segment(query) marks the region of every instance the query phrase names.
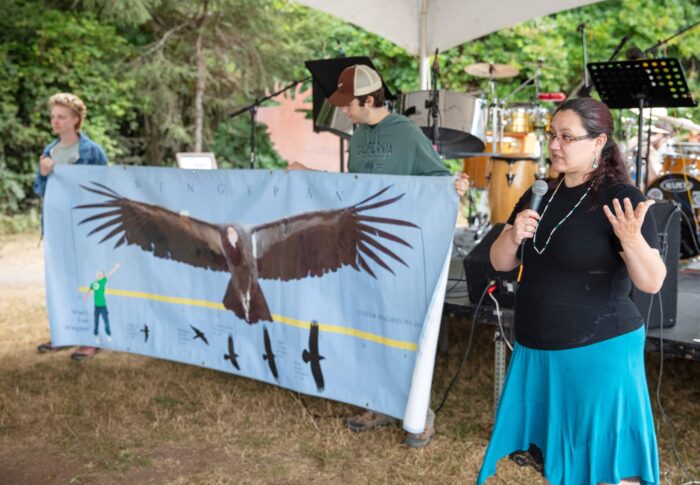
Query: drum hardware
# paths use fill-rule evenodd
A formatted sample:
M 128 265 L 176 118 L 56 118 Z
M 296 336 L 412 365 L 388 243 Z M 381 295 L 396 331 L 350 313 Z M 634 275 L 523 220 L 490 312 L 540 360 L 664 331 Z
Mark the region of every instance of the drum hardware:
M 534 74 L 528 79 L 522 83 L 518 87 L 502 100 L 505 105 L 508 101 L 508 100 L 528 85 L 533 84 L 535 88 L 535 98 L 540 94 L 539 85 L 539 81 L 541 74 L 541 69 L 544 64 L 542 59 L 539 59 Z
M 490 102 L 488 106 L 491 119 L 491 129 L 495 139 L 493 146 L 498 152 L 502 153 L 504 149 L 501 141 L 504 135 L 503 103 L 497 99 L 495 89 L 495 79 L 505 79 L 517 76 L 520 70 L 514 66 L 506 64 L 482 63 L 477 63 L 465 67 L 465 72 L 476 77 L 487 78 L 489 79 Z
M 509 187 L 512 186 L 513 182 L 514 179 L 516 174 L 509 172 L 510 173 L 506 174 L 507 182 Z

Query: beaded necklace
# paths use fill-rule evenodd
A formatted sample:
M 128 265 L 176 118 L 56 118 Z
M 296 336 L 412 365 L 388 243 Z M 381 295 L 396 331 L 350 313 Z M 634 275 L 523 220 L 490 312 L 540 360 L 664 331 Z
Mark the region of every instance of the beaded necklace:
M 537 248 L 536 243 L 537 230 L 539 227 L 535 230 L 533 237 L 533 248 L 538 255 L 540 255 L 544 252 L 557 228 L 563 224 L 572 214 L 575 210 L 578 207 L 589 192 L 594 181 L 592 180 L 585 192 L 578 201 L 564 218 L 556 224 L 556 225 L 552 230 L 544 246 L 541 250 Z M 540 217 L 540 221 L 542 220 L 551 202 L 555 196 L 563 182 L 564 178 L 562 176 L 562 179 L 556 187 L 554 192 L 548 201 Z

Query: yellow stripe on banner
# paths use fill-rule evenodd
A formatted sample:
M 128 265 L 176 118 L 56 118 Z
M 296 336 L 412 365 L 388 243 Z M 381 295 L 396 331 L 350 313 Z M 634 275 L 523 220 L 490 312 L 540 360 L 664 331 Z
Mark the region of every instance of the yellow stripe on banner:
M 178 297 L 173 297 L 136 291 L 115 289 L 107 288 L 105 292 L 108 295 L 143 299 L 190 306 L 201 307 L 224 311 L 229 311 L 220 303 L 202 300 Z M 417 346 L 415 343 L 388 338 L 378 335 L 352 328 L 328 324 L 318 323 L 319 331 L 346 335 L 391 347 L 412 351 L 417 351 Z M 275 322 L 299 328 L 310 329 L 311 322 L 291 318 L 276 314 L 271 316 Z M 79 291 L 85 293 L 90 289 L 80 286 Z

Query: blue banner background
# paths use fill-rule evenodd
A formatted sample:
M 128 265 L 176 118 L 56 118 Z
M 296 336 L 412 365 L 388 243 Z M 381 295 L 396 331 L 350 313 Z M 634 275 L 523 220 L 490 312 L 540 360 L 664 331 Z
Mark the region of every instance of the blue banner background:
M 201 171 L 148 167 L 57 166 L 48 185 L 44 208 L 47 301 L 53 342 L 57 345 L 97 345 L 93 334 L 94 298 L 82 299 L 99 269 L 106 273 L 119 261 L 121 267 L 108 281 L 106 298 L 112 335 L 108 343 L 100 320 L 100 347 L 197 365 L 264 381 L 308 394 L 358 405 L 402 418 L 427 315 L 452 239 L 458 203 L 450 177 L 417 177 L 250 170 Z M 410 242 L 412 249 L 386 240 L 380 241 L 408 263 L 408 268 L 384 256 L 394 275 L 365 257 L 377 278 L 348 266 L 323 276 L 291 281 L 259 280 L 275 322 L 246 323 L 221 305 L 231 274 L 197 268 L 177 261 L 161 259 L 133 244 L 113 249 L 119 235 L 103 243 L 98 243 L 111 229 L 88 236 L 102 222 L 78 223 L 99 210 L 74 208 L 79 205 L 103 202 L 108 199 L 79 187 L 102 183 L 123 197 L 163 207 L 175 212 L 187 211 L 190 217 L 213 223 L 237 222 L 256 225 L 310 211 L 331 210 L 351 206 L 391 186 L 377 201 L 407 194 L 392 204 L 365 212 L 369 215 L 407 220 L 420 228 L 370 224 Z M 319 348 L 325 388 L 318 390 L 308 363 L 303 361 L 302 352 L 309 347 L 309 327 L 312 320 L 319 323 Z M 269 334 L 280 378 L 274 379 L 264 358 L 263 327 Z M 240 370 L 225 358 L 228 336 L 233 336 Z M 196 338 L 191 326 L 202 329 L 210 344 Z M 144 324 L 149 326 L 149 339 L 145 341 Z

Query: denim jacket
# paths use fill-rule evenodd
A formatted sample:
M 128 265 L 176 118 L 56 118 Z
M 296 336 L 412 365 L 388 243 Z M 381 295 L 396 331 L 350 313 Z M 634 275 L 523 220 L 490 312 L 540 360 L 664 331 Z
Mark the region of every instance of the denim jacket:
M 83 134 L 79 132 L 79 157 L 74 164 L 107 165 L 107 157 L 102 147 Z M 40 171 L 38 171 L 33 185 L 33 190 L 38 196 L 43 196 L 45 192 L 48 176 L 41 175 Z M 42 152 L 44 156 L 50 157 L 50 152 L 61 139 L 57 138 L 47 145 Z

